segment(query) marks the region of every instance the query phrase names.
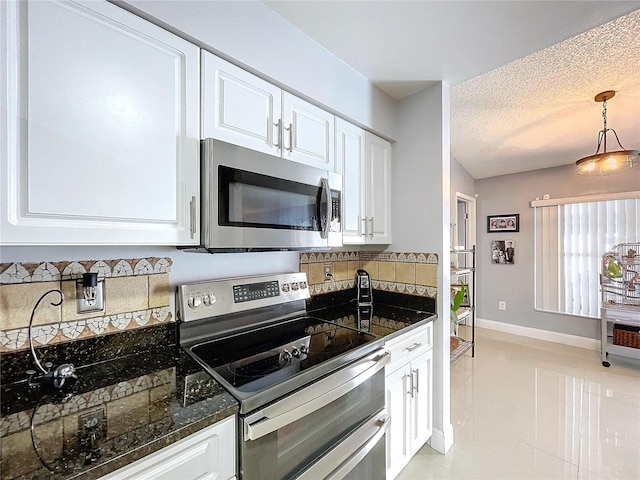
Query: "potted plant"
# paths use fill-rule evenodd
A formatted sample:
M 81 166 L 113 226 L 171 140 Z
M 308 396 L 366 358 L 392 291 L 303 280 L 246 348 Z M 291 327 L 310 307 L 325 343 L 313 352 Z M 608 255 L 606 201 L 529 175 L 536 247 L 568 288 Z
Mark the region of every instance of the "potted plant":
M 453 351 L 457 348 L 459 342 L 457 338 L 458 334 L 459 319 L 457 312 L 464 300 L 465 294 L 466 292 L 464 283 L 460 283 L 460 288 L 451 288 L 451 305 L 450 310 L 451 332 L 452 332 L 450 346 L 450 350 Z

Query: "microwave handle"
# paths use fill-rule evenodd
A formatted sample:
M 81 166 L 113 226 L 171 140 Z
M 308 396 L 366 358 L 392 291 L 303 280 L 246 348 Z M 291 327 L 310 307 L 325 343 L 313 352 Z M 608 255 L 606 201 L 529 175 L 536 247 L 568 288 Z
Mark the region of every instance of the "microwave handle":
M 326 205 L 326 209 L 324 212 L 320 211 L 320 218 L 325 220 L 321 225 L 321 238 L 325 239 L 329 237 L 328 236 L 330 225 L 331 219 L 332 205 L 331 192 L 328 178 L 324 177 L 321 180 L 321 189 L 322 187 L 321 201 L 320 205 Z

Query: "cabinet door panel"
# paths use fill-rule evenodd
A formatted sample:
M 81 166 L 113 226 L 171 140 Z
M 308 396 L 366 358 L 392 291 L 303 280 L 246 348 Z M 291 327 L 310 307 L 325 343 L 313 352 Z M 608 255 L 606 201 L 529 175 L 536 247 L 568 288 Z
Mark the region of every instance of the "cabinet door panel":
M 2 6 L 3 14 L 18 28 L 8 33 L 5 68 L 11 73 L 2 72 L 11 101 L 3 108 L 2 115 L 7 123 L 7 148 L 2 150 L 3 177 L 13 184 L 2 197 L 3 243 L 104 243 L 197 244 L 190 202 L 199 196 L 198 82 L 199 72 L 197 47 L 111 4 L 99 2 L 80 4 L 73 2 L 18 2 Z
M 343 244 L 361 244 L 365 242 L 363 225 L 365 202 L 364 194 L 365 180 L 365 149 L 364 140 L 365 134 L 363 130 L 337 117 L 336 122 L 336 164 L 341 166 L 343 181 L 342 203 L 343 207 Z
M 407 365 L 387 376 L 385 380 L 386 384 L 386 405 L 387 411 L 391 418 L 391 423 L 386 435 L 386 466 L 387 470 L 386 479 L 394 479 L 408 463 L 411 457 L 409 441 L 410 409 L 410 369 Z
M 413 456 L 428 440 L 431 436 L 432 432 L 432 376 L 433 368 L 432 361 L 434 351 L 430 350 L 411 362 L 411 374 L 414 380 L 413 401 L 411 415 L 411 450 L 410 455 Z
M 311 104 L 284 91 L 283 96 L 283 119 L 285 131 L 283 140 L 285 148 L 283 157 L 294 161 L 330 171 L 335 171 L 334 150 L 334 135 L 335 121 L 333 115 Z
M 367 217 L 369 222 L 368 229 L 370 235 L 367 240 L 371 243 L 379 243 L 386 244 L 391 243 L 391 223 L 390 219 L 391 185 L 390 171 L 391 167 L 391 148 L 389 142 L 367 132 Z
M 280 156 L 280 133 L 278 125 L 281 118 L 281 90 L 277 87 L 208 52 L 202 52 L 203 74 L 203 137 L 214 138 L 261 152 Z

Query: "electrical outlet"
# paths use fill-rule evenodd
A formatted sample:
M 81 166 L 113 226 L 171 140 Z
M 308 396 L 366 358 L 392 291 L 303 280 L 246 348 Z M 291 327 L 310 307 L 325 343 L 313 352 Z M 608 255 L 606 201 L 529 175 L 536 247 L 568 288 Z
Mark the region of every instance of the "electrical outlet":
M 506 301 L 499 301 L 499 310 L 506 310 Z
M 334 280 L 333 279 L 333 265 L 331 264 L 324 264 L 324 280 L 325 282 Z
M 104 281 L 98 281 L 95 290 L 95 300 L 91 303 L 85 300 L 83 287 L 81 282 L 78 282 L 76 286 L 76 299 L 77 313 L 83 313 L 103 311 L 105 302 L 104 299 Z

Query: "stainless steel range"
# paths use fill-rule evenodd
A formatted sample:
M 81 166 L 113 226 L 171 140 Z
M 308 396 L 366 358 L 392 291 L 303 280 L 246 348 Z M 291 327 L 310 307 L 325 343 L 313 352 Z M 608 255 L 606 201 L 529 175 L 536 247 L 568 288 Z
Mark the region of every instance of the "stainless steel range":
M 381 338 L 365 331 L 347 327 L 309 316 L 305 310 L 305 299 L 310 296 L 305 273 L 293 273 L 219 280 L 182 285 L 178 288 L 179 333 L 181 346 L 234 396 L 240 403 L 238 431 L 239 472 L 242 479 L 325 478 L 382 479 L 385 475 L 385 433 L 390 422 L 385 410 L 384 367 L 390 358 Z

